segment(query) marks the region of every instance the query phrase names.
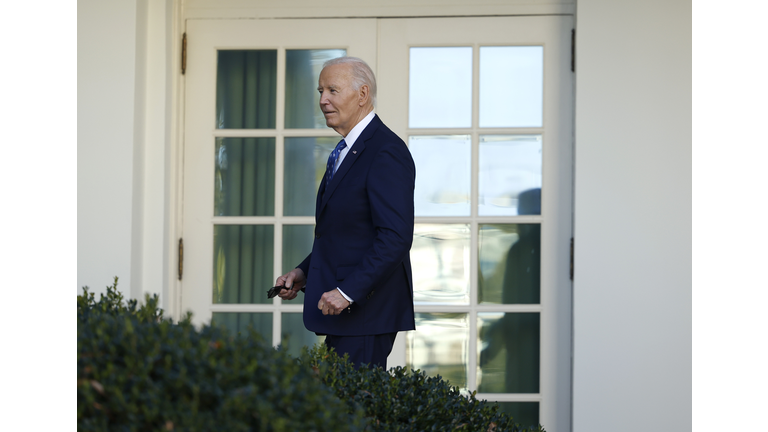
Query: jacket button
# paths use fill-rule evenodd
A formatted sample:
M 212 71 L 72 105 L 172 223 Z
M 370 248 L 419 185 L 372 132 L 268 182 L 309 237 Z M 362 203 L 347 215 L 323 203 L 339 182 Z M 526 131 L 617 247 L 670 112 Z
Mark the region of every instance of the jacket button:
M 316 233 L 315 236 L 316 239 L 318 239 L 322 236 L 318 233 Z

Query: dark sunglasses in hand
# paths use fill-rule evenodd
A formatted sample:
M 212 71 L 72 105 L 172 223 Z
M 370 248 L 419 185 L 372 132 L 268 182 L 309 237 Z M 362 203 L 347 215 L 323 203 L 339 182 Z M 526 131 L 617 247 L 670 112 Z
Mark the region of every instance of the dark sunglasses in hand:
M 286 289 L 286 290 L 290 290 L 291 289 L 284 286 L 277 286 L 270 288 L 267 293 L 269 300 L 279 294 L 281 290 Z

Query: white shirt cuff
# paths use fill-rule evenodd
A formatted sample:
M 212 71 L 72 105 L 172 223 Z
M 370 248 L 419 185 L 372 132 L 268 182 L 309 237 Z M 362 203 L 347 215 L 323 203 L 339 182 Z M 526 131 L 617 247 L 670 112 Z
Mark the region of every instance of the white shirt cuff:
M 354 300 L 353 300 L 348 296 L 339 288 L 337 286 L 337 289 L 342 296 L 348 301 L 350 302 L 350 304 L 354 302 Z

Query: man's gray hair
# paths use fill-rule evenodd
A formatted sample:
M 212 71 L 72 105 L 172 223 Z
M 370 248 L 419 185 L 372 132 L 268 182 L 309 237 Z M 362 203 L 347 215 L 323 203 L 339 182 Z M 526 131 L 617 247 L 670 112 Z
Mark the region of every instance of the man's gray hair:
M 327 61 L 323 64 L 323 68 L 334 65 L 341 64 L 349 64 L 352 68 L 352 83 L 353 87 L 357 92 L 363 85 L 367 85 L 373 102 L 373 106 L 376 107 L 377 97 L 377 92 L 376 79 L 374 73 L 365 61 L 359 58 L 346 56 L 332 59 Z

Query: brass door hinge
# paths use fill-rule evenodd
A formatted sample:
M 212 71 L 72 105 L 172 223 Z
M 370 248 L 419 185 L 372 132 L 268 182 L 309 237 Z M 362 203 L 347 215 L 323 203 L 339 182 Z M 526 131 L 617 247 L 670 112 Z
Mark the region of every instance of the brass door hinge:
M 185 32 L 183 35 L 182 41 L 181 60 L 181 71 L 182 75 L 184 75 L 186 70 L 187 50 L 187 37 Z
M 183 241 L 180 237 L 178 245 L 178 280 L 182 280 L 183 270 Z
M 575 73 L 575 33 L 576 33 L 575 29 L 572 29 L 571 51 L 571 71 Z
M 571 238 L 570 243 L 570 280 L 573 281 L 574 275 L 574 238 Z

